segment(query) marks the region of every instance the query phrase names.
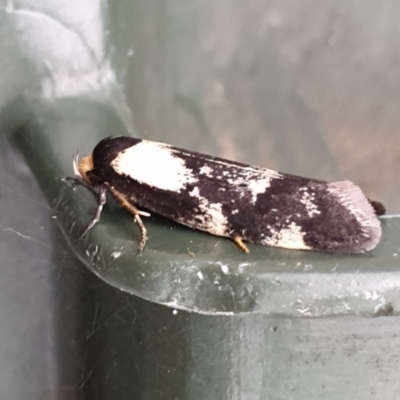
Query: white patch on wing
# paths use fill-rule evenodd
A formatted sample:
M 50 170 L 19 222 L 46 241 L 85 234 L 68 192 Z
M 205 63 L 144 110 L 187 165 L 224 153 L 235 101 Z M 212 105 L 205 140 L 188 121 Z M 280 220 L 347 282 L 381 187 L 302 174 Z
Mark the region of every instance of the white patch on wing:
M 304 235 L 300 226 L 292 222 L 286 228 L 278 230 L 271 228 L 271 236 L 264 239 L 262 243 L 270 246 L 274 246 L 292 249 L 300 249 L 307 250 L 312 249 L 305 244 L 303 239 Z
M 119 174 L 127 176 L 138 182 L 164 190 L 168 190 L 178 192 L 185 188 L 187 184 L 194 183 L 198 181 L 197 177 L 192 173 L 191 169 L 186 168 L 185 161 L 178 157 L 174 156 L 168 145 L 149 141 L 143 141 L 126 149 L 117 156 L 111 163 L 112 168 Z
M 230 170 L 221 172 L 225 176 L 224 180 L 233 187 L 240 187 L 239 195 L 243 198 L 245 189 L 251 194 L 251 200 L 254 205 L 256 203 L 258 195 L 266 192 L 266 190 L 270 187 L 272 180 L 282 178 L 282 174 L 273 170 L 256 167 L 246 167 L 230 165 Z
M 211 217 L 208 223 L 208 232 L 217 235 L 225 235 L 227 231 L 228 222 L 222 211 L 222 205 L 218 203 L 210 203 L 206 202 L 209 203 L 204 207 L 204 211 Z
M 196 185 L 192 190 L 192 191 L 188 193 L 189 195 L 193 197 L 200 198 L 199 188 Z
M 265 192 L 270 186 L 273 179 L 280 179 L 284 176 L 277 171 L 265 168 L 255 166 L 239 165 L 233 163 L 228 160 L 215 159 L 211 157 L 205 159 L 205 164 L 199 170 L 199 175 L 220 180 L 225 182 L 233 187 L 241 187 L 238 192 L 241 197 L 245 196 L 246 189 L 251 195 L 251 200 L 254 205 L 257 200 L 257 196 Z M 190 179 L 184 184 L 198 182 L 198 178 L 193 175 L 191 170 L 184 167 L 184 161 L 173 155 L 177 152 L 187 157 L 195 157 L 192 153 L 182 149 L 171 149 L 170 145 L 154 142 L 144 141 L 132 148 L 146 144 L 152 148 L 160 149 L 166 152 L 170 157 L 178 159 L 183 164 L 179 165 L 191 174 Z M 188 178 L 186 171 L 182 175 Z M 160 166 L 163 159 L 160 157 Z M 181 188 L 186 187 L 183 184 Z M 220 189 L 222 191 L 226 189 Z
M 205 165 L 200 168 L 199 173 L 207 176 L 210 177 L 212 176 L 213 170 L 210 166 Z
M 299 190 L 303 192 L 301 197 L 299 201 L 300 201 L 300 203 L 304 205 L 308 214 L 308 217 L 312 218 L 316 215 L 321 214 L 321 212 L 318 208 L 316 204 L 314 203 L 315 199 L 315 193 L 302 190 Z
M 250 180 L 247 184 L 252 196 L 252 200 L 253 204 L 256 203 L 258 194 L 265 193 L 266 189 L 269 188 L 272 180 L 277 178 L 281 175 L 280 174 L 274 171 L 273 171 L 276 175 L 277 176 L 273 176 L 269 174 L 259 178 Z
M 189 195 L 198 199 L 199 203 L 198 209 L 196 211 L 196 218 L 195 222 L 191 223 L 187 221 L 182 221 L 182 223 L 186 224 L 219 236 L 226 236 L 228 229 L 228 220 L 224 215 L 222 211 L 222 204 L 209 202 L 206 198 L 201 196 L 197 185 L 189 194 Z

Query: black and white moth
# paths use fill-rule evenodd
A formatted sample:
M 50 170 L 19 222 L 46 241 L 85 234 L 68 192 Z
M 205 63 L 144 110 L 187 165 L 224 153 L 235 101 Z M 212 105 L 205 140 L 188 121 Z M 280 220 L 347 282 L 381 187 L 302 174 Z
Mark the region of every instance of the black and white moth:
M 94 218 L 85 231 L 86 234 L 98 221 L 108 192 L 119 204 L 130 212 L 142 232 L 138 251 L 142 252 L 147 240 L 147 232 L 141 218 L 152 212 L 192 228 L 202 230 L 214 235 L 231 238 L 241 250 L 247 253 L 248 249 L 244 242 L 293 249 L 321 251 L 333 253 L 360 253 L 373 249 L 379 241 L 381 234 L 381 225 L 376 215 L 384 213 L 384 208 L 380 203 L 369 200 L 358 186 L 349 181 L 329 182 L 281 173 L 272 170 L 231 161 L 182 149 L 166 144 L 128 137 L 109 137 L 99 142 L 91 154 L 79 161 L 76 157 L 73 164 L 76 180 L 90 189 L 98 196 L 98 208 Z

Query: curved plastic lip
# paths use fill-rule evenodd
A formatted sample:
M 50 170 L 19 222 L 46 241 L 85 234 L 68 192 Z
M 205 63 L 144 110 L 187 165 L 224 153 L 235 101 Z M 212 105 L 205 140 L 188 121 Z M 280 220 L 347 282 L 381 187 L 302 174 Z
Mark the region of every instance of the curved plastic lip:
M 261 247 L 253 245 L 250 255 L 226 252 L 231 247 L 229 242 L 217 253 L 197 252 L 194 257 L 183 251 L 179 253 L 157 250 L 157 243 L 140 257 L 134 256 L 133 246 L 128 237 L 122 242 L 97 245 L 100 241 L 93 237 L 93 245 L 96 249 L 95 262 L 88 262 L 88 254 L 81 253 L 80 259 L 101 279 L 120 290 L 150 301 L 175 309 L 205 315 L 235 315 L 260 314 L 272 317 L 309 318 L 355 316 L 371 317 L 389 304 L 393 305 L 394 315 L 400 304 L 400 272 L 399 268 L 400 244 L 395 248 L 384 240 L 375 251 L 361 255 L 333 256 L 321 253 L 314 253 Z M 393 222 L 384 224 L 384 236 L 392 237 L 390 230 L 400 232 L 400 215 L 389 215 L 384 218 Z

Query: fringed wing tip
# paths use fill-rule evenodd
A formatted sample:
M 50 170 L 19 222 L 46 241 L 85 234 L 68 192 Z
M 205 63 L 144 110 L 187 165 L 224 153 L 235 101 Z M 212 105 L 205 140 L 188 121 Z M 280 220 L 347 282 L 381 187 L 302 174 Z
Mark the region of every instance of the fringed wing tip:
M 349 244 L 347 249 L 343 249 L 348 253 L 363 253 L 371 250 L 375 248 L 379 242 L 381 237 L 381 225 L 377 215 L 378 215 L 377 210 L 369 199 L 364 194 L 360 188 L 350 181 L 328 183 L 329 191 L 332 193 L 338 198 L 340 203 L 351 213 L 359 224 L 361 229 L 361 234 L 353 238 Z M 384 208 L 379 202 L 373 202 L 380 205 Z

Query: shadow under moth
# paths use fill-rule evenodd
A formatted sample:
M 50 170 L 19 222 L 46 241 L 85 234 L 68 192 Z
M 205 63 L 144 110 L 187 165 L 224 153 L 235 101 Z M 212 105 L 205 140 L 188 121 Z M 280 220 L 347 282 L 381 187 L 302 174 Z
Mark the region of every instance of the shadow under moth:
M 281 173 L 269 169 L 248 165 L 179 148 L 166 144 L 129 137 L 108 137 L 99 142 L 91 154 L 79 161 L 77 156 L 73 163 L 75 178 L 70 178 L 90 189 L 98 199 L 96 215 L 86 229 L 83 236 L 98 222 L 108 193 L 132 215 L 141 232 L 141 238 L 138 248 L 139 255 L 144 248 L 147 240 L 147 231 L 142 221 L 141 216 L 150 216 L 149 212 L 163 216 L 183 225 L 219 236 L 231 238 L 242 251 L 249 252 L 245 242 L 292 249 L 320 251 L 332 253 L 360 253 L 373 249 L 381 238 L 381 226 L 377 216 L 386 213 L 382 203 L 369 200 L 358 186 L 349 181 L 329 182 Z

